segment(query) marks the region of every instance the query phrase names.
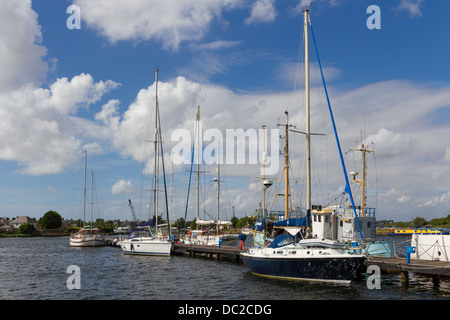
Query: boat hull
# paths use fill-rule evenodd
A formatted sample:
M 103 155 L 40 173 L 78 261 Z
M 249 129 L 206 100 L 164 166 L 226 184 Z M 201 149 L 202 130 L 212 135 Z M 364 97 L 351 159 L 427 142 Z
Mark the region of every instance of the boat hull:
M 243 253 L 241 256 L 242 261 L 253 274 L 260 276 L 293 280 L 303 280 L 329 282 L 346 283 L 350 283 L 353 279 L 365 259 L 365 256 L 349 256 L 331 258 L 327 257 L 267 257 L 255 256 Z
M 374 241 L 376 242 L 371 242 L 366 244 L 366 251 L 368 255 L 380 257 L 393 257 L 394 255 L 394 242 L 392 241 Z
M 70 241 L 70 246 L 73 247 L 97 247 L 106 246 L 106 240 L 101 238 L 89 238 L 75 239 L 71 238 Z
M 120 246 L 125 254 L 144 255 L 167 256 L 171 255 L 172 244 L 170 241 L 162 239 L 161 240 L 157 239 L 128 239 L 120 242 Z
M 412 259 L 426 260 L 439 261 L 450 261 L 450 235 L 446 234 L 437 235 L 429 234 L 414 234 L 411 239 L 411 246 L 415 249 L 411 256 Z

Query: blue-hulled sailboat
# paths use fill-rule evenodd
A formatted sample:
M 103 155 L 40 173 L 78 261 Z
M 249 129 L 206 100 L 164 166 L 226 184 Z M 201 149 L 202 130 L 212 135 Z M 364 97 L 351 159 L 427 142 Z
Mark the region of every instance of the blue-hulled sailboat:
M 296 236 L 290 237 L 283 234 L 280 242 L 276 239 L 268 246 L 251 248 L 247 252 L 241 253 L 242 260 L 252 273 L 261 276 L 294 280 L 305 280 L 347 283 L 351 282 L 366 259 L 365 255 L 356 250 L 347 250 L 345 243 L 335 240 L 316 238 L 298 240 Z M 305 63 L 305 89 L 306 111 L 306 144 L 307 198 L 305 224 L 310 221 L 312 212 L 311 197 L 311 189 L 310 122 L 309 63 L 308 27 L 309 19 L 309 9 L 304 9 Z M 350 196 L 353 208 L 355 208 L 338 138 L 333 116 L 327 95 L 328 105 L 346 182 L 346 191 Z M 359 226 L 358 218 L 354 209 L 355 221 L 362 239 L 361 230 Z M 287 179 L 285 187 L 287 191 L 289 187 Z M 314 225 L 311 233 L 315 234 Z M 288 212 L 287 204 L 284 209 Z

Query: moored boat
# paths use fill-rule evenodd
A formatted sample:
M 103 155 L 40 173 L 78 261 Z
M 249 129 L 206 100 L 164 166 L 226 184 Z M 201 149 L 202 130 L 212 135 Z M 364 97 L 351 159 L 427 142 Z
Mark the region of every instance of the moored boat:
M 303 280 L 348 283 L 352 281 L 366 258 L 365 254 L 359 253 L 359 248 L 355 247 L 351 250 L 346 250 L 345 243 L 322 238 L 298 240 L 298 236 L 302 236 L 301 227 L 307 225 L 312 215 L 311 194 L 310 124 L 309 69 L 308 23 L 310 23 L 308 15 L 309 9 L 304 9 L 304 18 L 305 60 L 306 132 L 306 171 L 307 175 L 306 192 L 306 216 L 304 220 L 304 225 L 295 226 L 295 230 L 278 236 L 269 246 L 257 247 L 252 248 L 240 254 L 244 263 L 253 274 L 266 277 L 271 277 L 292 280 Z M 351 191 L 349 184 L 330 105 L 329 109 L 346 182 L 346 190 L 349 194 L 352 204 L 353 212 L 360 236 L 362 237 Z M 288 173 L 289 164 L 287 142 L 285 152 L 285 207 L 286 221 L 288 218 L 290 197 Z M 323 234 L 322 230 L 315 230 L 316 225 L 312 224 L 312 234 Z M 287 121 L 286 126 L 286 133 L 289 126 Z M 289 139 L 287 133 L 285 139 Z M 289 227 L 287 222 L 285 227 Z
M 75 247 L 93 247 L 106 246 L 107 241 L 105 236 L 101 234 L 99 229 L 97 228 L 84 227 L 77 232 L 72 234 L 70 237 L 70 246 Z

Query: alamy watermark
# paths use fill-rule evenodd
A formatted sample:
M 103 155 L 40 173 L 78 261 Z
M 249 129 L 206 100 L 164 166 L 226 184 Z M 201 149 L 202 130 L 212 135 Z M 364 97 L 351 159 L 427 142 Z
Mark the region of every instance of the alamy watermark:
M 67 7 L 66 12 L 67 14 L 71 14 L 66 21 L 66 25 L 69 30 L 77 29 L 81 29 L 81 10 L 79 6 L 75 5 L 71 5 Z
M 366 284 L 367 288 L 372 290 L 373 289 L 381 289 L 381 274 L 380 267 L 376 265 L 372 265 L 368 266 L 367 271 L 366 271 L 369 276 L 367 279 Z
M 224 164 L 264 164 L 265 175 L 273 175 L 277 173 L 279 168 L 279 129 L 262 130 L 250 129 L 244 130 L 240 128 L 236 129 L 226 129 L 224 135 L 221 130 L 214 128 L 210 128 L 203 133 L 201 121 L 196 121 L 195 126 L 201 128 L 197 131 L 202 133 L 200 137 L 192 137 L 191 133 L 186 129 L 180 128 L 173 131 L 171 135 L 171 142 L 178 142 L 172 149 L 172 160 L 174 164 Z M 267 152 L 269 144 L 271 152 Z M 194 142 L 194 149 L 191 147 Z
M 371 5 L 367 8 L 366 12 L 367 14 L 371 14 L 368 18 L 366 22 L 366 25 L 369 30 L 377 29 L 381 29 L 381 10 L 379 6 L 375 5 Z
M 81 271 L 79 266 L 75 265 L 70 265 L 65 272 L 71 274 L 68 278 L 66 282 L 67 288 L 70 290 L 77 289 L 81 289 Z

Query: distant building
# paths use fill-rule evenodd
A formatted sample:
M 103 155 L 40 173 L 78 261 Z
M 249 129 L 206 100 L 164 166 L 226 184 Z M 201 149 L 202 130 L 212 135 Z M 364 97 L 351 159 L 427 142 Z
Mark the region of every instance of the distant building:
M 35 228 L 37 224 L 37 220 L 35 218 L 31 218 L 27 216 L 20 216 L 13 220 L 9 221 L 9 226 L 14 228 L 18 229 L 22 224 L 29 223 L 35 226 Z

